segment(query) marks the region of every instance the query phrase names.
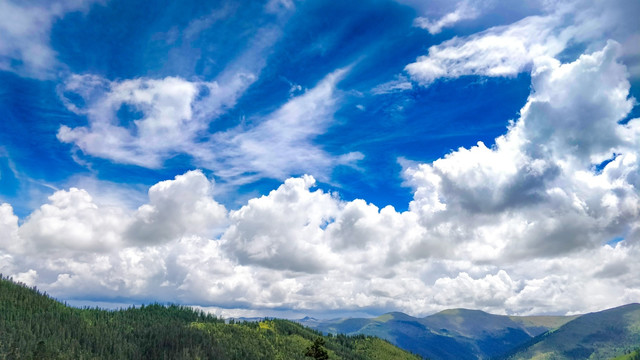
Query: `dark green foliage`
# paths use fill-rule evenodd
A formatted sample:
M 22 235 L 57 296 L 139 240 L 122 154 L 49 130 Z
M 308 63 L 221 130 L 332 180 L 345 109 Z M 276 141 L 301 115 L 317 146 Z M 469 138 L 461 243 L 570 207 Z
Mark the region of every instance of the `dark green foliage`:
M 322 339 L 327 356 L 323 359 L 363 360 L 368 359 L 418 359 L 380 339 L 362 336 L 336 336 L 322 337 L 319 332 L 289 321 L 276 319 L 259 322 L 228 322 L 187 307 L 173 305 L 167 306 L 157 304 L 115 311 L 88 308 L 82 309 L 68 307 L 37 291 L 4 278 L 0 274 L 0 360 L 30 359 L 190 359 L 249 360 L 253 359 L 294 360 L 309 360 L 305 355 L 306 349 L 313 347 L 314 340 Z
M 306 349 L 305 355 L 312 358 L 316 360 L 328 360 L 329 358 L 328 353 L 324 347 L 325 343 L 324 339 L 321 337 L 319 337 L 314 340 L 313 344 Z

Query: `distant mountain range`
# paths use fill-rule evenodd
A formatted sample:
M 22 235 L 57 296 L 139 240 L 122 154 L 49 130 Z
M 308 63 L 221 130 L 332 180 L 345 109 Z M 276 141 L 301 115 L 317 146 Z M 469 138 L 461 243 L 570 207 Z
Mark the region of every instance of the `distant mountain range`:
M 381 337 L 402 348 L 433 360 L 468 359 L 609 359 L 630 353 L 640 346 L 640 304 L 632 304 L 581 316 L 530 316 L 524 317 L 495 315 L 476 310 L 459 309 L 447 310 L 422 318 L 417 318 L 398 312 L 389 313 L 375 318 L 356 318 L 329 320 L 305 318 L 298 321 L 304 325 L 326 333 L 363 334 Z
M 493 315 L 478 310 L 452 309 L 419 319 L 399 312 L 388 313 L 376 318 L 355 318 L 334 320 L 300 319 L 298 324 L 287 320 L 269 319 L 242 322 L 221 319 L 181 306 L 152 305 L 115 311 L 71 308 L 37 291 L 0 276 L 0 359 L 227 359 L 231 360 L 270 359 L 304 360 L 311 358 L 306 354 L 317 345 L 319 359 L 324 351 L 331 360 L 418 359 L 404 349 L 431 360 L 459 359 L 542 360 L 588 359 L 640 360 L 640 304 L 631 304 L 603 311 L 577 316 L 535 316 L 525 317 Z M 340 335 L 322 336 L 320 332 Z

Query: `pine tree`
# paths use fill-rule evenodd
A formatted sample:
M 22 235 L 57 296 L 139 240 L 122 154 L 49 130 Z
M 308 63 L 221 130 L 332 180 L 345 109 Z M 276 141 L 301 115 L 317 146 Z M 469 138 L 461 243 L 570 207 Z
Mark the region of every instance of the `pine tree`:
M 325 343 L 324 339 L 320 337 L 315 339 L 313 344 L 306 349 L 305 356 L 310 357 L 316 360 L 328 360 L 329 358 L 328 353 L 324 347 Z

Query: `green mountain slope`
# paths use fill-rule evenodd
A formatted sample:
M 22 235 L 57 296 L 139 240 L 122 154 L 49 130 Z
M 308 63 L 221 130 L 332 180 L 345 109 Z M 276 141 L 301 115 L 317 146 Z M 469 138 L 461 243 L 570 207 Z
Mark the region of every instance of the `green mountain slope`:
M 502 355 L 530 341 L 534 337 L 562 325 L 576 317 L 549 316 L 541 317 L 514 317 L 494 315 L 475 310 L 451 309 L 423 318 L 415 318 L 405 314 L 396 312 L 369 319 L 347 319 L 327 321 L 320 321 L 313 319 L 302 319 L 301 323 L 326 333 L 365 334 L 380 337 L 406 350 L 433 359 L 487 359 Z
M 544 334 L 533 341 L 528 346 L 512 355 L 508 359 L 556 359 L 560 360 L 567 359 L 610 359 L 627 353 L 640 346 L 640 304 L 630 304 L 624 306 L 584 315 L 562 326 L 555 331 Z
M 243 359 L 312 359 L 304 354 L 317 338 L 322 338 L 330 359 L 419 359 L 381 339 L 363 336 L 323 336 L 318 332 L 290 321 L 273 319 L 259 322 L 226 323 L 220 319 L 185 307 L 153 305 L 116 311 L 71 308 L 31 289 L 0 277 L 0 359 Z
M 640 360 L 640 349 L 636 350 L 627 354 L 621 355 L 613 359 L 614 360 Z

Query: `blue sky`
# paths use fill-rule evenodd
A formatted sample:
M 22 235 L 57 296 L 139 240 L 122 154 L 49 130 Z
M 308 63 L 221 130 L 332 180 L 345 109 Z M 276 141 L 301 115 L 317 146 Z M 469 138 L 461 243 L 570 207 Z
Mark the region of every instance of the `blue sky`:
M 224 315 L 371 314 L 398 309 L 418 316 L 449 307 L 468 307 L 509 314 L 564 313 L 596 310 L 640 299 L 635 259 L 640 251 L 640 127 L 636 102 L 640 89 L 640 6 L 634 0 L 552 2 L 531 0 L 515 4 L 498 0 L 337 2 L 280 0 L 241 2 L 73 0 L 19 2 L 0 0 L 0 227 L 0 271 L 64 299 L 80 303 L 134 303 L 164 301 L 201 306 Z

